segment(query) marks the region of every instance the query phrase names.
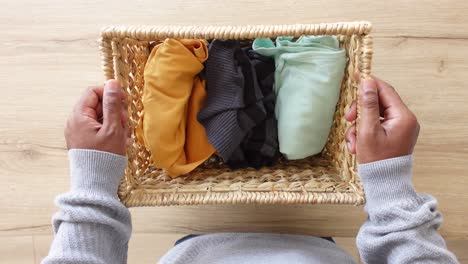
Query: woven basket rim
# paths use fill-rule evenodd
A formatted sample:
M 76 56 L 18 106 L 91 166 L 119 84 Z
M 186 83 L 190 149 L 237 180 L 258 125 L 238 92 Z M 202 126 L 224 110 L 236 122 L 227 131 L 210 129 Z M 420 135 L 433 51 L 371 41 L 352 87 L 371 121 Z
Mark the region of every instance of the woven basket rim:
M 100 47 L 102 59 L 102 67 L 106 79 L 116 79 L 122 83 L 124 87 L 128 86 L 128 66 L 125 66 L 125 54 L 119 45 L 148 45 L 152 41 L 160 40 L 168 38 L 186 38 L 191 39 L 196 38 L 213 39 L 217 38 L 232 39 L 252 39 L 261 37 L 270 38 L 281 36 L 321 35 L 338 35 L 342 37 L 359 40 L 353 50 L 358 58 L 356 69 L 359 71 L 361 80 L 370 76 L 371 72 L 371 61 L 373 52 L 371 32 L 372 26 L 370 22 L 361 21 L 359 22 L 348 22 L 308 24 L 217 26 L 208 25 L 186 26 L 155 25 L 151 26 L 112 26 L 104 27 L 101 32 Z M 364 203 L 365 198 L 361 188 L 357 188 L 352 192 L 294 192 L 277 190 L 273 191 L 248 191 L 238 190 L 218 192 L 208 190 L 204 192 L 153 192 L 149 189 L 145 189 L 140 186 L 136 186 L 131 182 L 126 182 L 126 175 L 122 180 L 119 190 L 119 197 L 127 207 L 140 206 L 198 205 L 205 204 L 338 204 L 351 204 L 358 205 Z M 346 163 L 345 166 L 352 166 Z M 132 171 L 136 165 L 134 163 Z
M 150 26 L 146 25 L 114 26 L 106 26 L 101 29 L 101 36 L 104 39 L 121 38 L 131 38 L 146 41 L 164 38 L 203 38 L 210 39 L 214 38 L 237 39 L 246 39 L 260 37 L 273 37 L 283 35 L 289 36 L 312 35 L 365 35 L 369 34 L 372 28 L 372 24 L 367 21 L 356 21 L 354 22 L 320 23 L 316 24 L 300 24 L 254 25 L 247 25 L 227 26 L 221 25 L 217 26 L 209 25 L 156 25 Z
M 353 205 L 355 206 L 364 204 L 365 199 L 363 194 L 358 192 L 351 192 L 347 193 L 343 192 L 325 192 L 321 193 L 317 192 L 312 193 L 306 192 L 293 193 L 284 191 L 270 192 L 256 192 L 236 191 L 217 193 L 183 193 L 161 194 L 156 195 L 144 189 L 134 189 L 131 194 L 127 195 L 122 201 L 127 207 L 144 206 L 171 206 L 194 205 L 225 204 L 303 204 L 334 204 Z

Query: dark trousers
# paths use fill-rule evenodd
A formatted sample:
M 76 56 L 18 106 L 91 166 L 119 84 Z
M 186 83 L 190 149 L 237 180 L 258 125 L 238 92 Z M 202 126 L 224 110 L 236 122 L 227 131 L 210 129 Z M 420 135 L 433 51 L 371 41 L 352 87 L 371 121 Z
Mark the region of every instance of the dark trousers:
M 189 235 L 187 235 L 179 239 L 175 242 L 175 245 L 177 245 L 185 241 L 195 237 L 200 236 L 201 235 L 197 235 L 191 234 Z M 332 237 L 321 237 L 321 238 L 329 241 L 333 243 L 335 243 L 335 242 Z

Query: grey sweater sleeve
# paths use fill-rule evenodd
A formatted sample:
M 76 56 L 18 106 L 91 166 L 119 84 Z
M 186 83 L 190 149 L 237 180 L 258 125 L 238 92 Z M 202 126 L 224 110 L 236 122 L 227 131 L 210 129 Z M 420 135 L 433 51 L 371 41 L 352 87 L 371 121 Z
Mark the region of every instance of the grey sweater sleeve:
M 126 157 L 109 153 L 92 150 L 79 150 L 75 149 L 69 151 L 71 178 L 71 191 L 56 198 L 56 203 L 61 210 L 53 216 L 53 225 L 55 236 L 48 255 L 43 261 L 44 264 L 59 263 L 127 263 L 127 256 L 128 243 L 131 233 L 131 219 L 129 211 L 118 199 L 116 194 L 119 182 L 123 175 L 127 160 Z
M 442 222 L 442 216 L 437 210 L 437 201 L 430 195 L 416 193 L 411 183 L 412 169 L 412 155 L 359 165 L 359 173 L 365 190 L 367 203 L 365 208 L 368 213 L 368 219 L 359 231 L 357 238 L 357 244 L 363 263 L 458 263 L 456 257 L 447 250 L 445 242 L 437 231 Z

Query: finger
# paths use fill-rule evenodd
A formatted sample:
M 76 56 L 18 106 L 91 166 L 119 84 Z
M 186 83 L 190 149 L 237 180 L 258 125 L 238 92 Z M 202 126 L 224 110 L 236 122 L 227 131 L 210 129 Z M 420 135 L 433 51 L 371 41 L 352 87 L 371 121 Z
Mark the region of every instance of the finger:
M 104 86 L 89 86 L 88 89 L 90 89 L 94 91 L 98 97 L 100 101 L 102 101 L 104 89 Z
M 127 93 L 123 92 L 122 93 L 122 102 L 124 105 L 126 109 L 128 106 L 128 97 Z
M 360 74 L 359 72 L 355 72 L 354 75 L 355 80 L 359 83 L 360 81 Z M 383 116 L 383 111 L 381 108 L 380 111 L 381 116 Z M 374 76 L 371 77 L 374 78 Z
M 355 154 L 356 152 L 356 127 L 355 125 L 351 125 L 347 130 L 345 134 L 345 140 L 347 144 L 348 150 L 351 152 L 349 153 Z
M 102 87 L 95 86 L 93 87 L 88 87 L 88 88 L 82 95 L 75 106 L 75 109 L 80 110 L 91 107 L 91 108 L 95 108 L 99 102 L 100 96 L 99 97 L 100 90 Z
M 122 92 L 123 96 L 122 97 L 122 101 L 123 107 L 126 111 L 128 108 L 128 97 L 126 93 L 124 92 Z
M 128 128 L 128 114 L 126 110 L 124 110 L 126 109 L 122 110 L 121 119 L 121 124 L 123 128 Z
M 359 72 L 355 72 L 354 74 L 354 78 L 358 83 L 360 80 L 360 73 Z
M 360 127 L 372 129 L 380 126 L 379 100 L 379 96 L 376 82 L 372 79 L 366 79 L 361 82 L 359 96 L 360 117 L 361 119 L 360 123 Z
M 124 96 L 122 100 L 122 127 L 129 129 L 128 128 L 128 104 L 127 95 L 126 93 L 122 93 Z
M 127 96 L 128 97 L 126 93 L 124 92 L 122 92 L 121 95 L 121 99 L 123 100 L 127 100 Z M 104 82 L 104 86 L 105 86 L 107 82 L 111 81 L 115 81 L 114 79 L 110 79 Z M 101 98 L 102 100 L 102 95 Z
M 98 107 L 100 103 L 100 95 L 102 92 L 102 87 L 94 86 L 96 87 L 89 87 L 84 93 L 79 100 L 75 107 L 75 111 L 82 115 L 86 116 L 95 120 L 99 119 L 98 118 Z
M 402 112 L 408 111 L 408 109 L 394 88 L 389 84 L 384 81 L 377 78 L 374 78 L 377 84 L 379 96 L 379 100 L 383 116 L 388 119 L 394 118 L 400 116 Z
M 108 80 L 104 88 L 103 99 L 103 126 L 106 128 L 111 128 L 122 127 L 122 105 L 123 107 L 122 100 L 122 93 L 120 83 L 114 80 Z
M 128 100 L 128 96 L 126 92 L 122 91 L 121 96 L 121 98 L 126 104 Z
M 102 102 L 100 102 L 97 107 L 96 112 L 98 119 L 98 120 L 102 121 L 103 117 L 103 111 Z
M 349 122 L 351 122 L 355 120 L 357 116 L 357 104 L 355 100 L 354 100 L 345 115 L 345 119 Z
M 88 89 L 90 89 L 94 91 L 98 98 L 98 103 L 96 109 L 97 120 L 100 122 L 102 122 L 102 114 L 103 116 L 102 109 L 102 100 L 103 96 L 104 88 L 103 86 L 89 86 Z

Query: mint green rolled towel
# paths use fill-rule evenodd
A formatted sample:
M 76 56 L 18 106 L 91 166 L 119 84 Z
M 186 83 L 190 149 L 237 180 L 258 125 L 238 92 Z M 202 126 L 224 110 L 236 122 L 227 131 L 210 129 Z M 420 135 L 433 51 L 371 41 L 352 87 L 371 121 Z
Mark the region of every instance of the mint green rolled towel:
M 346 62 L 345 50 L 340 48 L 338 41 L 335 36 L 302 36 L 294 42 L 292 37 L 278 37 L 275 44 L 271 39 L 265 38 L 255 39 L 252 45 L 254 50 L 264 56 L 274 57 L 276 66 L 274 91 L 277 97 L 276 101 L 275 112 L 278 122 L 278 135 L 280 152 L 289 160 L 301 159 L 321 152 L 325 145 L 332 125 L 335 110 L 338 100 Z

